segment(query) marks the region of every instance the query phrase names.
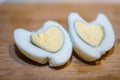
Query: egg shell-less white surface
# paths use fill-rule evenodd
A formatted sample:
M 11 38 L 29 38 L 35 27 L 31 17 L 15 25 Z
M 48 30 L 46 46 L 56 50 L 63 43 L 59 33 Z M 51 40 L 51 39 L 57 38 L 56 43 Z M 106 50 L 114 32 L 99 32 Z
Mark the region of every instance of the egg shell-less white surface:
M 68 28 L 69 30 L 68 31 L 74 47 L 74 49 L 78 56 L 80 56 L 82 58 L 87 61 L 93 61 L 100 58 L 101 56 L 101 55 L 105 54 L 105 52 L 112 48 L 112 45 L 113 47 L 115 41 L 115 37 L 114 33 L 113 28 L 110 22 L 107 18 L 103 13 L 99 13 L 96 19 L 93 21 L 89 23 L 84 20 L 78 13 L 71 13 L 70 15 L 69 13 L 68 20 L 68 24 L 69 28 Z M 78 22 L 78 20 L 87 24 L 100 24 L 101 26 L 102 27 L 103 27 L 105 35 L 104 34 L 104 38 L 101 43 L 98 47 L 93 47 L 89 45 L 81 39 L 77 33 L 76 32 L 75 28 L 75 24 L 74 24 L 77 19 Z
M 16 43 L 17 46 L 24 55 L 33 60 L 39 63 L 44 64 L 48 62 L 49 62 L 49 65 L 53 67 L 64 65 L 70 58 L 72 54 L 72 45 L 71 41 L 67 32 L 59 23 L 52 21 L 48 21 L 46 22 L 45 22 L 42 28 L 36 31 L 30 32 L 20 28 L 15 30 L 14 33 L 14 39 Z M 30 42 L 30 38 L 31 34 L 40 32 L 44 32 L 46 31 L 48 27 L 51 27 L 49 26 L 54 26 L 58 28 L 63 33 L 64 37 L 64 42 L 62 48 L 58 51 L 54 53 L 46 51 L 46 50 L 40 48 L 35 46 Z

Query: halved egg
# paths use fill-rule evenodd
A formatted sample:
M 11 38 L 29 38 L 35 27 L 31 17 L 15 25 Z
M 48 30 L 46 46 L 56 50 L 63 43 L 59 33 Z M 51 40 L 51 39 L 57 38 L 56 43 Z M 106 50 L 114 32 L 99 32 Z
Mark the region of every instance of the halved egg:
M 104 53 L 105 55 L 105 52 L 109 50 L 113 47 L 115 40 L 114 31 L 112 26 L 110 22 L 107 17 L 103 14 L 102 13 L 98 14 L 97 19 L 89 23 L 84 20 L 78 13 L 70 13 L 68 17 L 69 33 L 70 37 L 74 47 L 74 49 L 78 56 L 87 61 L 93 61 L 99 59 Z
M 33 31 L 31 32 L 20 28 L 15 30 L 14 33 L 14 39 L 17 46 L 22 53 L 29 58 L 39 63 L 44 64 L 48 62 L 49 62 L 49 65 L 53 67 L 64 65 L 70 58 L 72 54 L 72 45 L 71 41 L 67 32 L 59 23 L 52 21 L 48 21 L 46 22 L 45 22 L 42 28 L 36 31 Z

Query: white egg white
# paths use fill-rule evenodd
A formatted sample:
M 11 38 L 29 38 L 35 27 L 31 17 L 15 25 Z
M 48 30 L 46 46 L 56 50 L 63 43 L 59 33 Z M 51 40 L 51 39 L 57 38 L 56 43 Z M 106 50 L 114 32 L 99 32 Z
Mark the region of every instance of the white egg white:
M 68 28 L 69 30 L 68 31 L 72 42 L 74 47 L 74 49 L 78 56 L 87 61 L 93 61 L 100 58 L 104 53 L 105 55 L 105 52 L 112 48 L 114 44 L 115 40 L 115 37 L 113 28 L 110 22 L 106 16 L 102 13 L 99 13 L 96 19 L 93 21 L 89 23 L 84 20 L 78 13 L 73 13 L 75 12 L 71 13 L 70 13 L 68 17 L 68 24 L 69 28 Z M 77 34 L 75 28 L 75 24 L 74 24 L 77 19 L 78 22 L 78 20 L 87 24 L 98 24 L 102 26 L 100 27 L 103 27 L 105 33 L 104 38 L 101 43 L 98 47 L 94 47 L 89 45 L 80 38 Z
M 44 64 L 48 62 L 49 62 L 49 65 L 53 67 L 55 67 L 63 65 L 69 60 L 72 54 L 72 45 L 71 41 L 67 32 L 59 23 L 52 21 L 48 21 L 44 23 L 43 27 L 36 31 L 33 31 L 31 32 L 20 28 L 15 30 L 14 33 L 14 39 L 17 46 L 22 53 L 29 58 L 39 63 Z M 31 43 L 30 38 L 31 34 L 34 33 L 40 32 L 44 32 L 46 31 L 48 27 L 50 27 L 51 26 L 55 26 L 60 30 L 61 30 L 64 36 L 64 42 L 62 48 L 58 51 L 54 53 L 47 51 L 36 46 Z

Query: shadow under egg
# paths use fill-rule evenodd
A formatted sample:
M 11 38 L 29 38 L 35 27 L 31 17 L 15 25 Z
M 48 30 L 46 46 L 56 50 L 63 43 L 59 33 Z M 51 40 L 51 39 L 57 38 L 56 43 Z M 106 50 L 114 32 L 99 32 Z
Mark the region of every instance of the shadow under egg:
M 112 48 L 103 55 L 101 56 L 102 57 L 96 60 L 91 62 L 83 60 L 82 58 L 78 56 L 74 50 L 73 51 L 73 56 L 78 59 L 78 60 L 83 62 L 89 65 L 100 65 L 101 60 L 105 60 L 108 56 L 112 55 L 113 51 L 114 53 L 115 46 L 115 44 Z
M 18 48 L 17 48 L 16 44 L 12 44 L 14 45 L 10 45 L 9 48 L 9 54 L 11 58 L 15 60 L 15 61 L 19 63 L 27 66 L 31 64 L 32 65 L 41 67 L 44 66 L 48 65 L 48 63 L 44 64 L 41 64 L 34 61 L 28 58 L 23 54 L 22 54 Z
M 57 70 L 63 69 L 69 66 L 72 62 L 72 56 L 64 65 L 56 67 L 51 67 L 52 69 Z
M 34 66 L 43 67 L 48 66 L 56 70 L 59 70 L 69 66 L 70 65 L 72 61 L 72 57 L 70 58 L 68 62 L 61 66 L 56 67 L 52 67 L 48 65 L 50 64 L 48 62 L 44 64 L 41 64 L 32 60 L 28 58 L 23 54 L 21 53 L 23 52 L 19 52 L 21 51 L 17 48 L 16 44 L 11 44 L 13 45 L 9 45 L 9 54 L 12 59 L 21 64 L 27 66 L 33 65 Z

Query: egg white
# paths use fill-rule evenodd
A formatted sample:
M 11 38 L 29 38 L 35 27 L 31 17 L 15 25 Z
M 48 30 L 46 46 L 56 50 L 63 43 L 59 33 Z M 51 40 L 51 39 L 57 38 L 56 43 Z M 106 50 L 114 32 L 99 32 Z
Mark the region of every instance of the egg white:
M 96 19 L 93 21 L 89 23 L 84 20 L 78 13 L 72 12 L 74 13 L 70 13 L 68 17 L 68 27 L 69 25 L 68 31 L 72 42 L 74 47 L 74 49 L 78 56 L 87 61 L 93 61 L 100 58 L 104 53 L 105 55 L 105 52 L 112 48 L 113 44 L 114 46 L 115 38 L 114 31 L 112 26 L 110 22 L 106 16 L 102 13 L 99 13 Z M 104 38 L 101 43 L 98 47 L 94 47 L 89 45 L 80 38 L 77 34 L 75 28 L 75 21 L 79 21 L 78 20 L 87 24 L 100 24 L 101 26 L 102 27 L 103 27 L 105 33 Z
M 49 62 L 49 65 L 53 67 L 55 67 L 63 65 L 69 60 L 72 54 L 72 45 L 71 41 L 67 32 L 59 23 L 52 21 L 48 21 L 44 23 L 43 27 L 36 31 L 28 32 L 30 31 L 25 30 L 20 28 L 15 30 L 14 33 L 14 39 L 17 46 L 22 53 L 29 58 L 39 63 L 44 64 L 48 62 Z M 58 28 L 63 33 L 64 37 L 64 42 L 62 48 L 58 51 L 54 53 L 47 51 L 36 46 L 31 43 L 30 38 L 30 37 L 32 33 L 45 32 L 50 26 L 54 26 Z

